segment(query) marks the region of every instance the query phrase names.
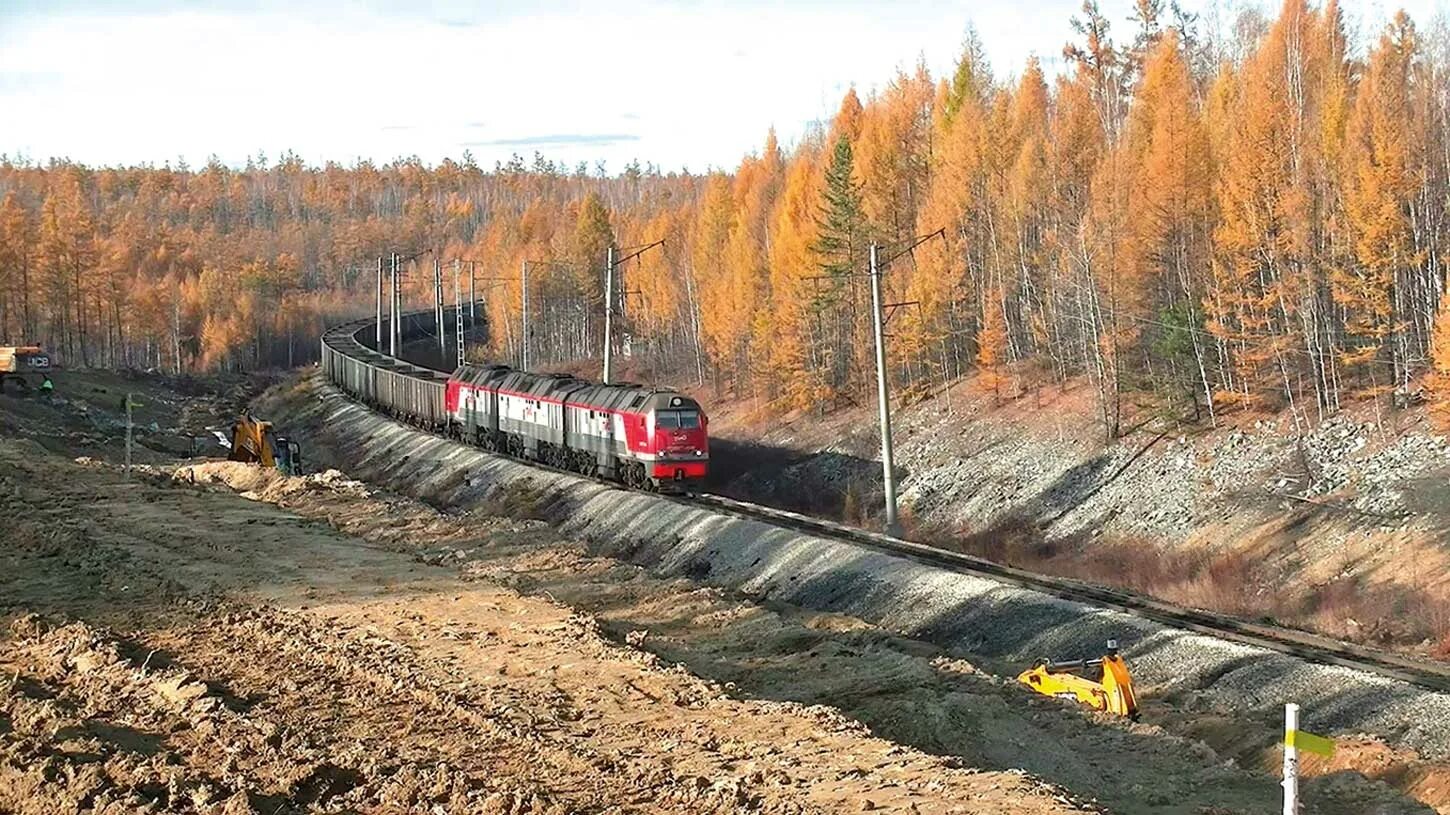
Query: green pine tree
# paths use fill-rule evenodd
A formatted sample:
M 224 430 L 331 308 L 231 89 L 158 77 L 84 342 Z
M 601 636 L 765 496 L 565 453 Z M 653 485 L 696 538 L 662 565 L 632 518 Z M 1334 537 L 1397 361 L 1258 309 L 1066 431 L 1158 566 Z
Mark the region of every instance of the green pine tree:
M 867 224 L 863 209 L 861 186 L 853 177 L 853 152 L 849 139 L 843 134 L 836 140 L 831 160 L 826 170 L 822 204 L 816 218 L 817 237 L 811 248 L 822 274 L 831 280 L 817 287 L 811 307 L 815 325 L 815 358 L 832 399 L 852 389 L 854 350 L 860 347 L 854 328 L 859 325 L 860 288 L 851 277 L 860 273 L 864 264 L 867 240 Z
M 853 151 L 849 140 L 843 135 L 836 140 L 830 164 L 826 170 L 823 203 L 816 220 L 817 238 L 811 249 L 819 257 L 819 266 L 824 274 L 834 277 L 846 277 L 856 270 L 865 242 L 866 223 L 862 206 L 861 186 L 853 177 Z

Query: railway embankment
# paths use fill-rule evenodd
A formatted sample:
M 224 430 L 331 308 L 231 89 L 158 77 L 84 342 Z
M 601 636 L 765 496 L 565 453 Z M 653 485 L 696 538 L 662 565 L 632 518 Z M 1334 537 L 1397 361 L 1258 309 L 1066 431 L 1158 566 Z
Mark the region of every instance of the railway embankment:
M 1194 422 L 1146 412 L 1126 425 L 1122 438 L 1104 440 L 1087 386 L 1075 382 L 1001 399 L 968 378 L 932 398 L 898 406 L 894 421 L 901 513 L 917 538 L 1037 571 L 1129 589 L 1171 601 L 1250 618 L 1266 618 L 1340 639 L 1421 655 L 1450 658 L 1450 439 L 1423 406 L 1395 410 L 1373 402 L 1348 402 L 1332 417 L 1232 410 Z M 717 402 L 712 407 L 715 491 L 743 499 L 876 527 L 883 499 L 874 408 L 861 405 L 823 416 L 801 415 L 763 421 L 739 403 Z
M 633 493 L 571 475 L 545 471 L 408 428 L 355 403 L 315 375 L 265 394 L 257 409 L 301 439 L 317 463 L 341 466 L 355 477 L 381 483 L 441 509 L 459 511 L 485 507 L 547 520 L 572 537 L 588 541 L 595 553 L 736 592 L 756 600 L 852 615 L 905 636 L 937 645 L 996 675 L 1010 676 L 1037 658 L 1092 655 L 1111 637 L 1122 643 L 1144 696 L 1151 701 L 1148 718 L 1176 719 L 1178 711 L 1197 711 L 1250 732 L 1272 732 L 1285 701 L 1304 705 L 1305 727 L 1343 737 L 1365 735 L 1434 762 L 1450 761 L 1450 739 L 1442 724 L 1450 719 L 1450 696 L 1344 667 L 1319 665 L 1291 656 L 1175 629 L 1120 612 L 1095 608 L 837 541 L 804 534 L 653 495 Z

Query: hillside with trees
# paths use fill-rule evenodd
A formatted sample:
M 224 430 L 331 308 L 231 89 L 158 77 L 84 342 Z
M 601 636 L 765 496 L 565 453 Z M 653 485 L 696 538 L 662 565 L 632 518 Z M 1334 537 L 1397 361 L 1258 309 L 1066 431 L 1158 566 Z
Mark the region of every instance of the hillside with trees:
M 889 266 L 888 300 L 913 302 L 892 319 L 891 377 L 905 394 L 924 394 L 971 372 L 1004 396 L 1036 380 L 1091 382 L 1103 435 L 1115 438 L 1138 408 L 1203 421 L 1237 409 L 1289 410 L 1297 423 L 1316 424 L 1355 398 L 1373 397 L 1388 407 L 1450 397 L 1450 301 L 1444 301 L 1450 171 L 1450 29 L 1400 14 L 1359 41 L 1348 36 L 1339 5 L 1287 0 L 1274 16 L 1246 10 L 1219 36 L 1175 7 L 1139 0 L 1134 19 L 1111 25 L 1090 0 L 1076 18 L 1062 75 L 1049 76 L 1035 58 L 1012 71 L 992 68 L 971 36 L 950 76 L 904 69 L 870 94 L 847 93 L 831 122 L 786 148 L 771 134 L 731 171 L 697 175 L 632 164 L 620 174 L 518 158 L 487 171 L 472 160 L 309 167 L 293 156 L 228 165 L 91 168 L 64 161 L 0 163 L 0 342 L 42 341 L 72 366 L 139 366 L 184 371 L 300 364 L 313 358 L 320 326 L 371 311 L 378 255 L 433 250 L 418 261 L 470 259 L 491 321 L 490 354 L 509 362 L 519 357 L 520 264 L 529 259 L 533 359 L 564 363 L 601 353 L 604 249 L 667 241 L 623 268 L 621 315 L 635 366 L 675 381 L 708 381 L 722 392 L 780 408 L 829 410 L 870 400 L 873 365 L 864 253 L 871 242 L 893 247 L 940 229 L 944 234 Z M 416 265 L 407 283 L 421 305 L 432 271 Z

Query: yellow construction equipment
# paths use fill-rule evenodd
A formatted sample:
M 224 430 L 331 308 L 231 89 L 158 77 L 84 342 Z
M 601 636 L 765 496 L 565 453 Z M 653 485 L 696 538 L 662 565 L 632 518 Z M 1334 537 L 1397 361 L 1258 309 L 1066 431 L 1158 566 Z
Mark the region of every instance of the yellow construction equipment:
M 1082 659 L 1060 662 L 1044 659 L 1018 676 L 1018 681 L 1041 694 L 1073 700 L 1102 711 L 1137 719 L 1138 711 L 1132 680 L 1126 663 L 1119 653 L 1116 640 L 1108 640 L 1106 654 L 1096 659 Z
M 0 393 L 4 393 L 6 380 L 14 380 L 23 391 L 43 388 L 48 393 L 54 386 L 45 387 L 52 369 L 50 357 L 38 344 L 27 346 L 0 346 Z
M 270 422 L 260 420 L 244 413 L 232 427 L 230 461 L 257 463 L 265 467 L 274 467 L 284 474 L 295 475 L 300 474 L 301 460 L 300 446 L 294 441 L 276 435 Z

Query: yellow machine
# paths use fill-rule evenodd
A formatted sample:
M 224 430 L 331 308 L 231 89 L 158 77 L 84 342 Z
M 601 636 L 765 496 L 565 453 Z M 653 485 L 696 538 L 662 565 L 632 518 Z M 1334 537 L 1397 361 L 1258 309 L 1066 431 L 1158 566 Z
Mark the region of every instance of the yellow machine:
M 301 466 L 300 446 L 294 441 L 275 435 L 272 424 L 244 413 L 233 426 L 230 460 L 242 462 L 257 463 L 265 467 L 274 467 L 284 474 L 291 475 L 299 474 Z
M 0 346 L 0 393 L 4 393 L 6 380 L 14 380 L 22 390 L 42 389 L 52 370 L 50 356 L 39 346 Z
M 1062 662 L 1043 660 L 1018 676 L 1018 680 L 1032 689 L 1045 695 L 1075 700 L 1099 710 L 1136 719 L 1138 712 L 1132 680 L 1126 663 L 1119 653 L 1116 640 L 1108 640 L 1107 654 L 1097 659 L 1081 659 Z

